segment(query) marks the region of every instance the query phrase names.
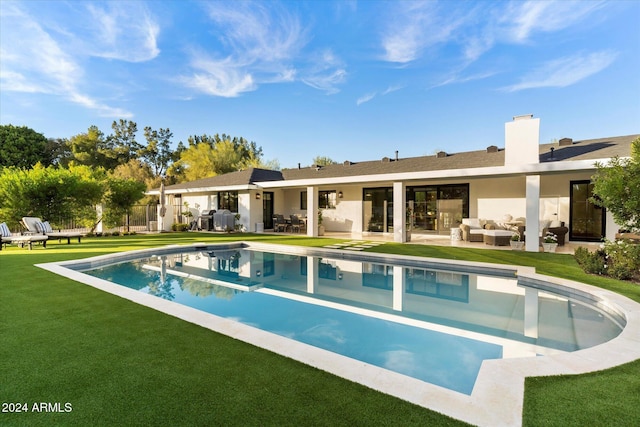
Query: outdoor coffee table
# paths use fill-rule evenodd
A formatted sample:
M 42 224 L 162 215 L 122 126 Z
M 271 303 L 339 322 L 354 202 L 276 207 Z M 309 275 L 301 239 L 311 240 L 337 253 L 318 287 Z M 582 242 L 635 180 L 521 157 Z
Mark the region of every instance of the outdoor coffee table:
M 508 245 L 514 232 L 507 230 L 495 230 L 484 230 L 483 235 L 483 240 L 485 244 L 497 246 L 503 246 Z

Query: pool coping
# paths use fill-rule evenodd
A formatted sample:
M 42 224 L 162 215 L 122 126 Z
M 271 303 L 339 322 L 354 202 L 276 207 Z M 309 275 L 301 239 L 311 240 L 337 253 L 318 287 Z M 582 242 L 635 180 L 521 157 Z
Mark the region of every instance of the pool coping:
M 293 359 L 371 388 L 469 423 L 481 426 L 518 426 L 522 424 L 522 415 L 525 377 L 586 373 L 614 367 L 640 358 L 640 304 L 619 294 L 579 282 L 536 274 L 535 268 L 412 256 L 348 251 L 337 249 L 313 248 L 239 241 L 234 243 L 214 244 L 205 242 L 188 245 L 174 245 L 137 250 L 82 259 L 40 264 L 36 266 L 112 294 Z M 372 259 L 376 262 L 399 262 L 444 269 L 468 270 L 473 272 L 484 271 L 488 274 L 509 275 L 517 274 L 518 278 L 539 287 L 557 287 L 584 298 L 589 298 L 624 316 L 627 324 L 617 337 L 603 344 L 579 351 L 548 356 L 489 360 L 483 362 L 471 395 L 460 393 L 284 337 L 192 308 L 102 280 L 68 268 L 70 266 L 99 266 L 144 256 L 175 252 L 179 248 L 196 250 L 206 248 L 226 249 L 243 248 L 270 250 L 298 255 L 324 255 L 346 259 Z

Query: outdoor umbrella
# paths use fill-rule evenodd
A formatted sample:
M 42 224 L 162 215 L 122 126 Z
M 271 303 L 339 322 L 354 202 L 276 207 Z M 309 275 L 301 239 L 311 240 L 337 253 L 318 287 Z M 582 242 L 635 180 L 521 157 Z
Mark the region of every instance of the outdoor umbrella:
M 165 214 L 166 214 L 165 197 L 165 187 L 164 182 L 162 182 L 160 188 L 160 197 L 159 195 L 160 201 L 160 213 L 159 211 L 160 216 L 164 218 Z

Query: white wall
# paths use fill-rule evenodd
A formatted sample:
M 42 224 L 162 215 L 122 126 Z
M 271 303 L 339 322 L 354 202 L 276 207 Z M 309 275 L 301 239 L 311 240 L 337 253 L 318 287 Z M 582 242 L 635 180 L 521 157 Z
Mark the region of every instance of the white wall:
M 184 211 L 184 203 L 187 202 L 189 206 L 189 210 L 193 214 L 194 218 L 197 218 L 203 210 L 207 210 L 216 209 L 216 207 L 213 203 L 213 196 L 209 194 L 205 193 L 182 193 L 182 201 L 183 205 L 181 207 L 182 211 Z
M 240 215 L 240 219 L 236 221 L 236 226 L 239 225 L 241 226 L 240 231 L 256 231 L 250 227 L 251 216 L 251 212 L 252 204 L 255 200 L 255 192 L 250 192 L 238 192 L 238 214 Z
M 336 187 L 336 191 L 342 191 L 343 197 L 337 199 L 336 209 L 323 209 L 323 225 L 327 231 L 360 233 L 362 230 L 362 187 L 351 186 L 351 187 L 342 186 Z
M 525 217 L 526 213 L 525 184 L 525 177 L 520 177 L 493 179 L 482 179 L 470 181 L 470 217 L 474 217 L 486 219 L 502 219 L 505 214 L 510 214 L 514 218 Z M 539 219 L 559 220 L 568 224 L 570 205 L 569 201 L 571 180 L 589 179 L 589 173 L 578 175 L 558 175 L 541 177 Z

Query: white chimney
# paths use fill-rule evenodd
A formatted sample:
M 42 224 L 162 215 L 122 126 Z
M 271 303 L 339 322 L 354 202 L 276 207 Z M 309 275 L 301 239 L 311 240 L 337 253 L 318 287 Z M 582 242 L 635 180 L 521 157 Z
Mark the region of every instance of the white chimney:
M 508 121 L 505 125 L 505 166 L 510 166 L 528 164 L 535 164 L 539 163 L 539 140 L 540 118 L 533 119 L 533 115 L 514 116 L 512 123 Z

